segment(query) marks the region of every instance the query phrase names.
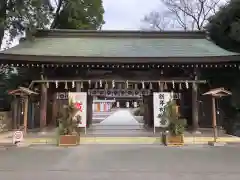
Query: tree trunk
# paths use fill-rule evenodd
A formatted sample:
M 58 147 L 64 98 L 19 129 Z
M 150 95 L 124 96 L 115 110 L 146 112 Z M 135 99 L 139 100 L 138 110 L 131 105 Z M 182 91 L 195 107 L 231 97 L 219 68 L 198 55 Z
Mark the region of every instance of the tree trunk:
M 63 0 L 59 0 L 58 5 L 56 10 L 54 19 L 50 27 L 52 29 L 56 28 L 57 23 L 59 18 L 60 13 L 63 2 Z
M 1 0 L 0 3 L 0 48 L 2 47 L 3 37 L 4 39 L 5 24 L 6 17 L 7 5 L 7 0 Z

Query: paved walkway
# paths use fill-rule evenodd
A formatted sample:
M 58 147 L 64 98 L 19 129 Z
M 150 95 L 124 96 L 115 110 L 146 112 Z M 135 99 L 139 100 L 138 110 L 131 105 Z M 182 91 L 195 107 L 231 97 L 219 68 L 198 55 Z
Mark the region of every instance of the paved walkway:
M 136 126 L 140 125 L 139 123 L 130 112 L 128 109 L 120 109 L 114 113 L 98 124 L 101 125 L 108 125 L 112 126 L 110 125 L 119 126 L 117 125 L 124 126 L 122 125 L 131 126 Z
M 146 145 L 83 145 L 73 148 L 60 148 L 52 146 L 35 146 L 24 148 L 11 149 L 7 151 L 0 151 L 0 177 L 4 180 L 12 179 L 25 180 L 39 179 L 50 180 L 54 179 L 61 180 L 71 179 L 72 180 L 120 180 L 124 179 L 141 180 L 157 180 L 161 179 L 166 180 L 229 180 L 236 180 L 240 179 L 239 165 L 240 166 L 239 146 L 224 147 L 194 146 L 190 146 L 179 148 L 168 148 L 160 146 Z

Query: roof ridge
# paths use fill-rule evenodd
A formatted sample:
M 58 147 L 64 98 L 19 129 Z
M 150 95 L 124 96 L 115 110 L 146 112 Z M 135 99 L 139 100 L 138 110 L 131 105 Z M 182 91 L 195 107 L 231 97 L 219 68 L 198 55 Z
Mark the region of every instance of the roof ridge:
M 206 32 L 204 31 L 152 31 L 132 30 L 81 30 L 61 29 L 50 29 L 52 30 L 46 29 L 38 29 L 38 30 L 35 35 L 37 37 L 63 37 L 61 38 L 68 37 L 102 37 L 107 38 L 105 37 L 123 38 L 127 38 L 131 37 L 136 38 L 182 38 L 189 39 L 193 38 L 200 39 L 205 39 L 206 37 Z

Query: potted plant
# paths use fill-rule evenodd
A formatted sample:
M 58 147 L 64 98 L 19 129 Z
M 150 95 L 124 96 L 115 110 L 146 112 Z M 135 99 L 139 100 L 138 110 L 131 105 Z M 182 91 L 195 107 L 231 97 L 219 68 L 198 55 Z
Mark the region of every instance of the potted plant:
M 78 110 L 75 106 L 75 105 L 71 100 L 69 104 L 70 105 L 65 105 L 62 110 L 61 114 L 59 116 L 58 120 L 59 124 L 58 133 L 58 145 L 61 146 L 72 146 L 77 145 L 79 144 L 80 136 L 80 132 L 78 127 L 79 119 L 81 119 L 78 115 L 76 119 L 75 116 Z
M 180 118 L 179 111 L 178 113 L 177 105 L 175 100 L 170 100 L 165 106 L 164 108 L 164 112 L 158 116 L 162 119 L 164 119 L 168 121 L 168 125 L 165 132 L 163 134 L 162 139 L 164 144 L 168 146 L 179 146 L 184 144 L 184 133 L 187 123 L 186 119 Z

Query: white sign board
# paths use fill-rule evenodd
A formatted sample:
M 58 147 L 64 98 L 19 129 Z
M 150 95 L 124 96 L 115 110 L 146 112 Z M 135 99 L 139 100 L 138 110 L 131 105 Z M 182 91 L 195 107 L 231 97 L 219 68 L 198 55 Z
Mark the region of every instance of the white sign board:
M 78 110 L 74 117 L 75 118 L 79 121 L 78 127 L 85 127 L 86 129 L 87 121 L 87 93 L 85 92 L 69 92 L 68 97 L 69 95 L 69 102 L 72 101 L 79 110 L 79 112 Z
M 23 131 L 14 131 L 13 134 L 13 138 L 12 141 L 13 139 L 13 144 L 15 144 L 23 141 Z
M 166 119 L 162 119 L 162 118 L 158 116 L 161 114 L 163 114 L 165 106 L 172 98 L 172 96 L 170 92 L 160 92 L 158 93 L 153 93 L 154 113 L 154 128 L 157 127 L 163 127 L 163 128 L 168 126 L 168 121 Z

